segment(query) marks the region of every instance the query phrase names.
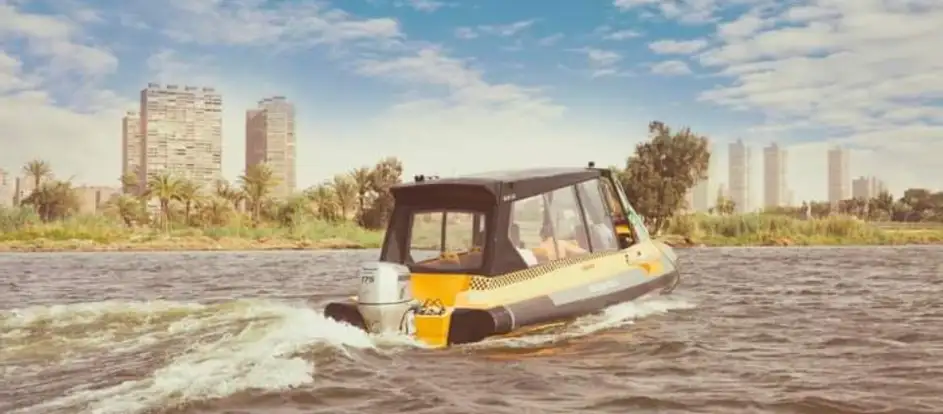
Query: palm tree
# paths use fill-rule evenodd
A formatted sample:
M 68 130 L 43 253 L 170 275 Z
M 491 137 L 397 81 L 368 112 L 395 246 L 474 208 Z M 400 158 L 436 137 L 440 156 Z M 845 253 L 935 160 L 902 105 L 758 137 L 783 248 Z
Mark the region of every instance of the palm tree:
M 178 200 L 180 196 L 181 181 L 177 179 L 167 172 L 162 172 L 151 176 L 148 182 L 148 186 L 149 196 L 155 198 L 159 201 L 160 213 L 160 222 L 162 227 L 165 231 L 169 230 L 170 218 L 170 202 L 173 200 Z
M 26 163 L 21 170 L 26 177 L 32 178 L 33 182 L 33 191 L 39 190 L 43 179 L 50 178 L 52 174 L 51 166 L 45 161 L 36 159 Z
M 140 200 L 127 194 L 122 194 L 110 203 L 114 213 L 119 216 L 128 227 L 133 227 L 136 220 L 138 220 L 142 215 L 143 210 Z
M 277 183 L 273 175 L 272 169 L 267 165 L 263 163 L 259 163 L 251 166 L 246 169 L 245 174 L 240 177 L 240 181 L 247 200 L 251 206 L 253 219 L 257 224 L 260 217 L 263 202 Z
M 228 201 L 232 204 L 233 209 L 238 210 L 240 204 L 244 198 L 244 194 L 240 189 L 233 187 L 227 180 L 218 180 L 215 185 L 215 192 L 218 197 Z
M 191 213 L 193 205 L 197 201 L 200 191 L 200 186 L 191 180 L 182 180 L 178 189 L 178 200 L 184 203 L 185 224 L 188 226 L 191 225 Z
M 79 200 L 70 182 L 66 181 L 46 181 L 39 187 L 32 192 L 30 196 L 24 199 L 22 203 L 34 206 L 41 219 L 47 221 L 64 218 L 78 210 L 79 206 Z
M 348 213 L 356 206 L 358 195 L 358 189 L 357 184 L 350 175 L 335 175 L 331 184 L 337 204 L 337 206 L 340 211 L 340 215 L 344 220 L 348 220 Z
M 357 196 L 358 207 L 357 216 L 359 217 L 363 215 L 366 207 L 366 198 L 372 187 L 373 181 L 371 168 L 365 166 L 352 170 L 349 174 L 353 182 Z
M 300 223 L 301 218 L 312 213 L 309 199 L 307 194 L 300 195 L 296 194 L 289 197 L 278 204 L 276 216 L 281 225 L 293 228 Z
M 221 226 L 227 224 L 229 216 L 233 209 L 230 200 L 219 196 L 211 196 L 203 202 L 200 208 L 200 213 L 204 224 L 208 224 L 214 226 Z
M 305 192 L 305 196 L 315 204 L 315 211 L 317 216 L 322 219 L 330 221 L 335 221 L 338 217 L 338 212 L 336 194 L 331 185 L 324 183 L 309 189 Z

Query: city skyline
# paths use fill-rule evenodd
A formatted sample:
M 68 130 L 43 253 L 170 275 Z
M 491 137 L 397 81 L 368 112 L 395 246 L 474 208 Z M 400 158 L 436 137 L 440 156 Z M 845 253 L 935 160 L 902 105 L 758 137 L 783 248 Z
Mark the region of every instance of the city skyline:
M 233 181 L 243 170 L 245 112 L 262 97 L 288 93 L 296 106 L 297 187 L 304 188 L 336 174 L 392 154 L 401 158 L 410 173 L 451 174 L 530 166 L 584 165 L 587 160 L 622 166 L 636 144 L 645 138 L 647 122 L 658 119 L 676 128 L 687 126 L 713 140 L 717 166 L 727 165 L 726 146 L 738 137 L 757 150 L 775 142 L 789 151 L 787 178 L 796 200 L 827 199 L 825 150 L 838 144 L 850 150 L 850 176 L 878 175 L 896 195 L 908 187 L 938 188 L 943 165 L 935 155 L 943 151 L 943 108 L 931 98 L 943 90 L 943 83 L 925 75 L 936 69 L 932 47 L 939 38 L 938 18 L 943 17 L 943 4 L 929 3 L 919 10 L 889 9 L 884 3 L 839 1 L 808 5 L 744 3 L 734 7 L 714 1 L 655 4 L 622 0 L 547 8 L 503 5 L 491 0 L 417 9 L 389 0 L 353 0 L 346 2 L 216 2 L 197 9 L 175 0 L 164 5 L 33 2 L 13 2 L 1 6 L 0 123 L 4 135 L 0 166 L 13 171 L 34 157 L 46 159 L 60 177 L 75 177 L 75 183 L 116 185 L 123 159 L 115 134 L 117 120 L 138 104 L 136 94 L 147 81 L 213 86 L 224 98 L 222 176 Z M 749 185 L 758 190 L 764 177 L 755 170 Z M 811 42 L 786 41 L 800 35 Z M 863 19 L 874 22 L 866 27 L 854 23 Z M 904 19 L 912 24 L 881 24 Z

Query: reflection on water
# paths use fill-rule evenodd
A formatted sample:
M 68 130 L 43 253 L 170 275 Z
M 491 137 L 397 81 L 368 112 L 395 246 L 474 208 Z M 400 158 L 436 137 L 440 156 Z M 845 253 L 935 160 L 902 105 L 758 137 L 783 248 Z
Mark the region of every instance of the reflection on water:
M 376 337 L 323 318 L 320 311 L 326 301 L 351 294 L 358 262 L 376 257 L 376 252 L 205 253 L 0 255 L 0 305 L 0 412 L 26 413 L 275 412 L 427 412 L 431 413 L 610 412 L 804 412 L 808 413 L 943 412 L 943 279 L 936 263 L 943 263 L 943 248 L 862 249 L 700 249 L 681 252 L 686 278 L 674 295 L 619 305 L 571 323 L 516 337 L 495 339 L 447 350 L 426 350 L 404 337 Z

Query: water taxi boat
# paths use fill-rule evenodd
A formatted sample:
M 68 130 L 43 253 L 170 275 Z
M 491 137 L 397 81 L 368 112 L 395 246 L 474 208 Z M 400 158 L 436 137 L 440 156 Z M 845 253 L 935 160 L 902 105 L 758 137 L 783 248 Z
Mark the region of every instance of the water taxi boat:
M 497 172 L 450 178 L 416 176 L 414 182 L 397 185 L 391 190 L 395 202 L 378 262 L 364 263 L 359 270 L 357 296 L 327 304 L 324 316 L 356 326 L 370 333 L 397 333 L 409 335 L 433 348 L 475 342 L 491 337 L 510 335 L 568 321 L 645 295 L 670 293 L 680 282 L 676 256 L 671 247 L 651 238 L 610 170 L 590 165 L 586 168 L 560 168 Z

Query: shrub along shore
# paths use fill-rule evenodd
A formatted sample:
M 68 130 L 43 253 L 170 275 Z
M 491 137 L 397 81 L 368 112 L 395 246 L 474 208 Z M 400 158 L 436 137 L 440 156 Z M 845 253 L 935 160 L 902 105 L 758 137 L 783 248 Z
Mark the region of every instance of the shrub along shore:
M 348 221 L 332 222 L 313 219 L 287 227 L 268 226 L 258 227 L 234 224 L 222 227 L 180 227 L 166 231 L 147 228 L 129 228 L 121 223 L 101 216 L 78 216 L 59 221 L 32 224 L 0 233 L 0 252 L 83 252 L 106 251 L 209 251 L 363 249 L 380 247 L 384 232 L 368 230 Z M 667 227 L 665 234 L 657 238 L 677 247 L 753 246 L 875 245 L 943 244 L 943 227 L 882 228 L 850 217 L 840 216 L 806 220 L 771 214 L 749 214 L 745 215 L 692 215 L 675 217 Z
M 395 203 L 390 188 L 403 181 L 403 163 L 395 157 L 385 157 L 372 166 L 361 166 L 287 197 L 275 197 L 278 180 L 271 167 L 265 163 L 249 166 L 234 184 L 222 179 L 210 185 L 198 183 L 169 170 L 145 175 L 143 171 L 130 172 L 120 177 L 122 192 L 95 206 L 96 215 L 80 215 L 80 197 L 70 181 L 57 180 L 49 163 L 39 159 L 27 162 L 21 172 L 34 189 L 29 195 L 15 194 L 11 208 L 0 207 L 0 251 L 121 251 L 376 248 L 381 244 L 386 223 Z M 649 124 L 650 141 L 639 143 L 623 168 L 610 167 L 637 212 L 646 219 L 647 228 L 675 246 L 889 245 L 943 243 L 943 193 L 916 188 L 906 189 L 898 200 L 885 191 L 869 199 L 842 200 L 838 203 L 812 202 L 799 207 L 776 208 L 762 214 L 731 214 L 737 210 L 734 201 L 720 196 L 708 215 L 678 215 L 686 208 L 684 195 L 706 177 L 710 158 L 708 139 L 685 128 L 675 130 L 655 120 Z M 877 221 L 914 224 L 914 228 L 878 226 L 852 216 Z

